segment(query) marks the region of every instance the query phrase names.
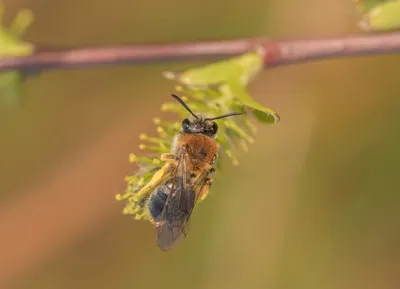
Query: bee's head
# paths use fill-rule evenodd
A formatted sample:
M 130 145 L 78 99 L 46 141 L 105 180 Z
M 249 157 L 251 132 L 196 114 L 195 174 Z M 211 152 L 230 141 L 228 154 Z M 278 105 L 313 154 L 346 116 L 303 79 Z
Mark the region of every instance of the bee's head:
M 204 117 L 200 116 L 199 115 L 197 119 L 192 115 L 187 118 L 185 118 L 182 122 L 182 131 L 185 133 L 199 133 L 204 134 L 208 136 L 213 137 L 217 134 L 218 126 L 215 121 L 210 120 Z
M 211 137 L 215 137 L 218 130 L 218 125 L 214 120 L 223 118 L 236 115 L 240 115 L 243 113 L 231 113 L 219 116 L 212 118 L 208 118 L 204 116 L 194 114 L 186 104 L 179 97 L 174 94 L 170 95 L 175 98 L 179 102 L 180 102 L 191 115 L 183 120 L 182 125 L 182 132 L 187 133 L 191 133 L 195 134 L 198 133 L 206 135 Z

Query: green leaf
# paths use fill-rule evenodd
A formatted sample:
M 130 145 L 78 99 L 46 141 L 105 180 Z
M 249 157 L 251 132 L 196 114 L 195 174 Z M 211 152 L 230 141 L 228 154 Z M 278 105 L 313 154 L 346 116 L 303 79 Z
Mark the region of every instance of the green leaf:
M 174 79 L 189 87 L 206 87 L 218 85 L 228 82 L 233 79 L 236 80 L 240 80 L 245 86 L 263 67 L 263 56 L 264 52 L 260 47 L 255 51 L 249 52 L 237 57 L 232 58 L 228 60 L 221 61 L 204 66 L 187 70 L 183 72 L 165 72 L 164 76 L 169 79 Z
M 361 29 L 368 31 L 384 31 L 398 29 L 400 28 L 400 0 L 390 1 L 377 5 L 366 14 L 360 24 Z
M 280 117 L 275 111 L 270 108 L 268 108 L 259 103 L 250 96 L 245 87 L 241 85 L 239 81 L 231 81 L 230 83 L 225 85 L 221 87 L 221 91 L 225 94 L 230 94 L 236 98 L 240 101 L 246 106 L 251 109 L 253 116 L 258 120 L 264 123 L 271 124 L 276 123 L 280 121 Z
M 271 124 L 272 124 L 276 123 L 280 121 L 280 118 L 278 114 L 276 113 L 271 113 L 255 109 L 252 112 L 253 116 L 258 120 L 264 123 Z
M 232 98 L 239 100 L 245 106 L 249 108 L 256 119 L 264 123 L 277 123 L 280 119 L 277 113 L 273 110 L 262 105 L 253 99 L 251 97 L 245 88 L 251 80 L 263 69 L 263 65 L 264 51 L 262 47 L 258 47 L 253 51 L 249 52 L 237 57 L 232 58 L 228 60 L 221 61 L 204 66 L 190 69 L 179 73 L 167 72 L 163 75 L 169 79 L 174 79 L 190 88 L 202 88 L 206 89 L 210 87 L 217 87 L 227 99 Z

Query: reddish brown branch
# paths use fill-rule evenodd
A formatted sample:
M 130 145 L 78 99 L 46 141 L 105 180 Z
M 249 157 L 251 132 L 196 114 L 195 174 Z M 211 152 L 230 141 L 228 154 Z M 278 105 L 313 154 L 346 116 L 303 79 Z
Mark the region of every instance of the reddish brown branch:
M 28 71 L 33 70 L 79 68 L 85 67 L 126 63 L 156 62 L 178 60 L 191 60 L 205 57 L 224 58 L 240 54 L 245 52 L 257 45 L 263 46 L 266 52 L 265 67 L 294 63 L 318 59 L 336 58 L 345 56 L 400 52 L 400 32 L 392 33 L 353 35 L 343 37 L 312 39 L 286 40 L 273 40 L 262 38 L 186 42 L 163 44 L 137 44 L 102 47 L 89 47 L 66 49 L 59 48 L 39 49 L 31 56 L 14 58 L 0 58 L 0 70 L 12 70 L 16 69 Z

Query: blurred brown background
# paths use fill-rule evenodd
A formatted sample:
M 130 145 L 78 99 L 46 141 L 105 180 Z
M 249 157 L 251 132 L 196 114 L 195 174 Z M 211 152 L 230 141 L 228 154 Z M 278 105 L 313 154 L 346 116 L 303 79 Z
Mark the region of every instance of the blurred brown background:
M 400 215 L 399 180 L 400 156 L 398 55 L 331 60 L 290 66 L 263 72 L 250 87 L 253 97 L 278 111 L 282 119 L 278 125 L 260 126 L 256 141 L 249 153 L 240 155 L 241 165 L 236 168 L 227 167 L 217 177 L 212 193 L 193 215 L 192 230 L 187 240 L 167 254 L 156 247 L 154 228 L 147 222 L 133 220 L 121 214 L 122 205 L 114 200 L 114 195 L 124 188 L 123 178 L 135 168 L 128 163 L 128 153 L 137 151 L 137 137 L 140 132 L 154 133 L 151 117 L 162 116 L 159 108 L 175 85 L 160 76 L 165 69 L 182 69 L 200 64 L 195 62 L 124 66 L 47 72 L 27 80 L 23 85 L 24 97 L 22 110 L 0 118 L 0 288 L 37 289 L 203 288 L 212 289 L 258 288 L 393 289 L 400 286 Z M 31 8 L 37 18 L 25 38 L 31 42 L 53 45 L 111 44 L 129 42 L 152 42 L 259 36 L 282 38 L 339 35 L 357 32 L 358 15 L 351 1 L 306 0 L 164 1 L 103 1 L 5 0 L 8 21 L 21 8 Z

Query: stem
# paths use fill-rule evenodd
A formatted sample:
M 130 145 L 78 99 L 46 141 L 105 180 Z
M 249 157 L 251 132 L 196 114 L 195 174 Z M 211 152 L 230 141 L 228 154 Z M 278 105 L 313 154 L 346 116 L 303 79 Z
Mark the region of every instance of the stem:
M 265 68 L 313 60 L 373 54 L 395 53 L 400 52 L 400 32 L 391 32 L 393 33 L 364 34 L 315 39 L 281 40 L 271 40 L 264 38 L 256 38 L 225 40 L 203 41 L 184 42 L 161 44 L 136 44 L 101 47 L 96 46 L 77 48 L 37 48 L 35 53 L 27 57 L 0 58 L 0 70 L 8 70 L 39 71 L 47 69 L 61 69 L 90 67 L 104 65 L 113 65 L 125 63 L 137 63 L 182 60 L 192 60 L 206 57 L 219 58 L 227 58 L 244 53 L 258 45 L 262 46 L 265 50 Z

